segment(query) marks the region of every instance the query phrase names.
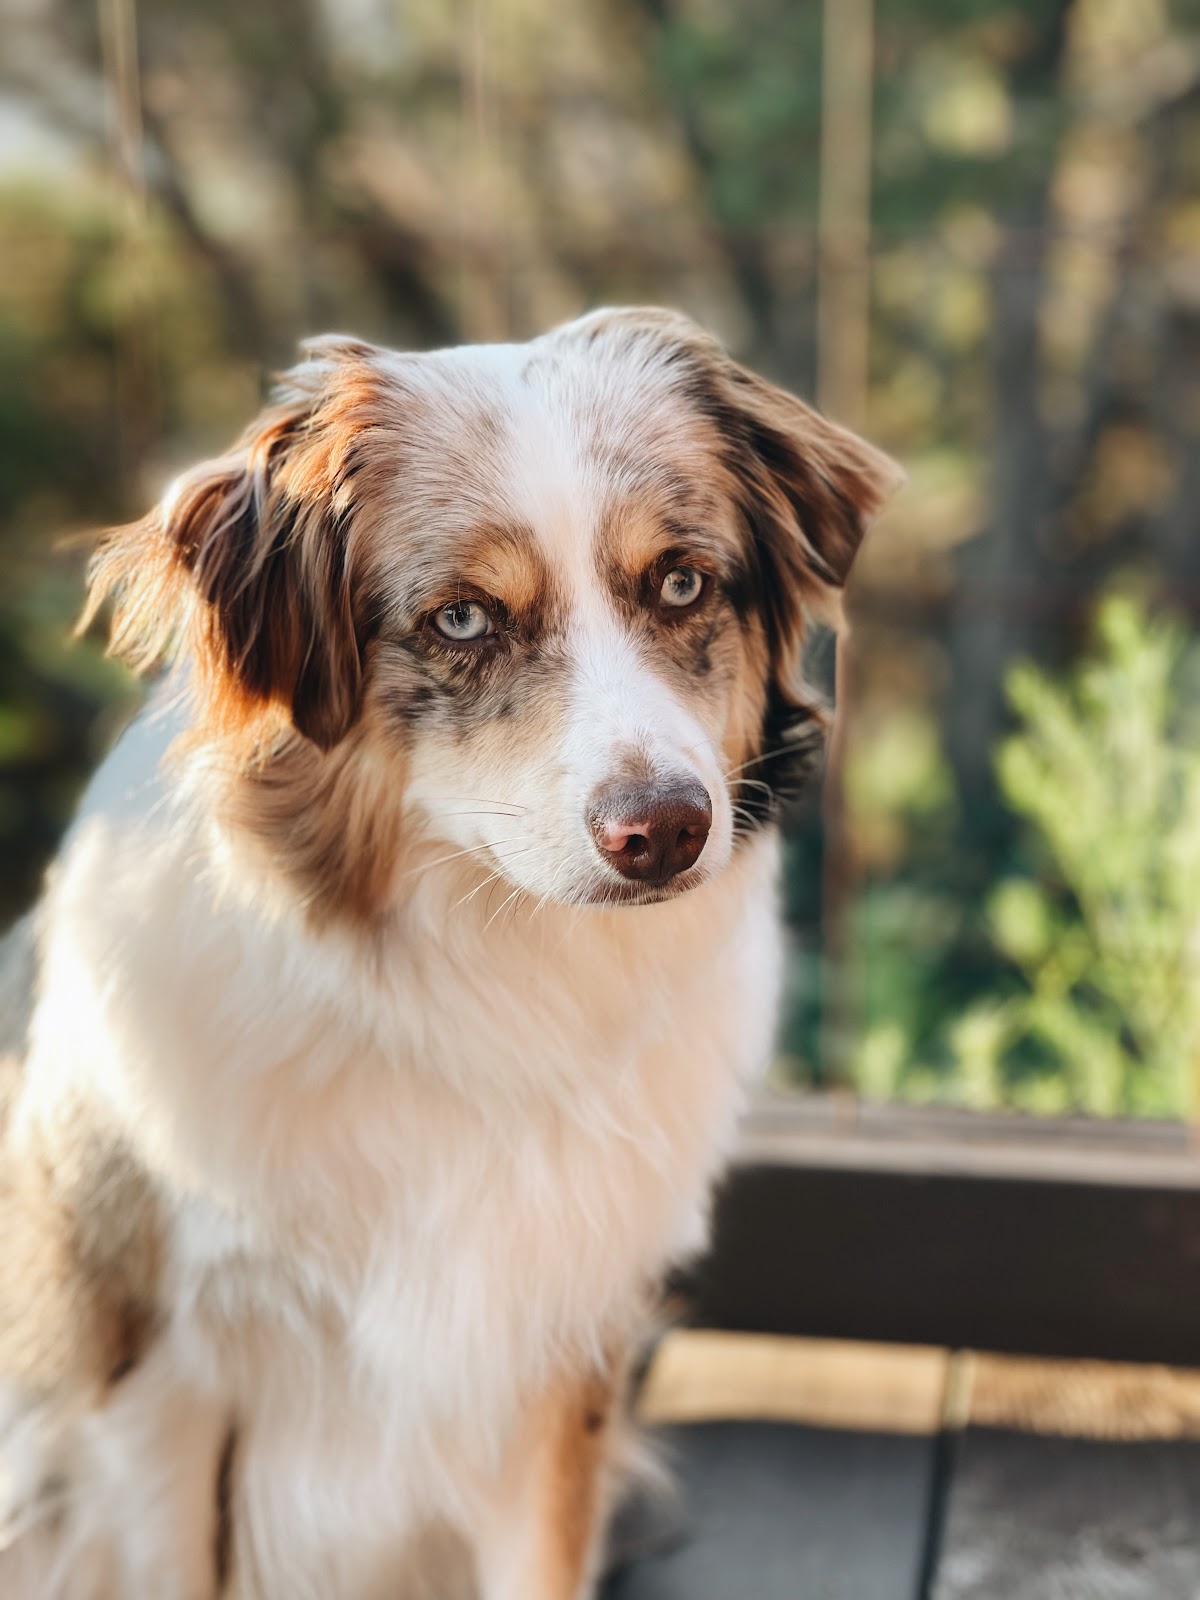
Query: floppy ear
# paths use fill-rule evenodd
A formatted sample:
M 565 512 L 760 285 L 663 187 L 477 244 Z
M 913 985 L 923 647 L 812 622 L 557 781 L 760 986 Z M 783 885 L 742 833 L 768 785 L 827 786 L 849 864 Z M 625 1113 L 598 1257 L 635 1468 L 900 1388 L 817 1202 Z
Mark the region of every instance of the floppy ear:
M 317 348 L 328 359 L 299 366 L 285 380 L 281 400 L 258 419 L 228 454 L 184 473 L 149 516 L 105 535 L 91 565 L 89 598 L 80 626 L 85 627 L 105 600 L 114 598 L 110 650 L 143 671 L 155 665 L 177 641 L 190 653 L 207 726 L 220 734 L 245 728 L 267 707 L 281 708 L 298 731 L 326 750 L 346 735 L 358 712 L 362 679 L 363 602 L 356 603 L 353 482 L 362 434 L 371 421 L 372 379 L 368 346 L 323 340 Z
M 804 703 L 798 668 L 807 615 L 840 625 L 841 596 L 866 530 L 904 480 L 903 470 L 889 457 L 852 432 L 832 422 L 794 396 L 735 363 L 721 353 L 710 370 L 713 411 L 725 443 L 727 464 L 736 485 L 735 493 L 750 535 L 771 651 L 774 684 L 788 704 Z
M 715 338 L 684 314 L 663 308 L 633 307 L 600 309 L 577 323 L 580 336 L 590 341 L 609 338 L 635 342 L 666 367 L 674 387 L 715 425 L 719 448 L 749 539 L 749 577 L 768 632 L 775 688 L 787 704 L 804 709 L 807 700 L 798 674 L 806 614 L 837 624 L 841 621 L 841 594 L 867 527 L 905 478 L 897 463 L 850 431 L 829 421 L 802 401 L 732 360 Z
M 828 420 L 798 398 L 734 361 L 712 335 L 683 313 L 660 307 L 619 307 L 598 309 L 566 327 L 589 344 L 604 340 L 641 349 L 646 366 L 666 369 L 672 387 L 715 425 L 722 455 L 766 580 L 774 580 L 766 598 L 778 611 L 774 621 L 783 642 L 802 632 L 802 610 L 839 622 L 840 596 L 867 527 L 906 478 L 898 463 L 852 432 Z

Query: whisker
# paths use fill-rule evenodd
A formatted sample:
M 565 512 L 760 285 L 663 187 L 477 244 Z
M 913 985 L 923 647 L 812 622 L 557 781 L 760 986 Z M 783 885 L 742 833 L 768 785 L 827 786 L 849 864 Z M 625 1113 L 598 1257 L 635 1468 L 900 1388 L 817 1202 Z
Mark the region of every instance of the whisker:
M 464 895 L 450 908 L 452 913 L 465 905 L 486 886 L 493 885 L 500 880 L 501 874 L 497 871 L 492 871 Z
M 531 914 L 531 920 L 537 916 L 539 912 L 543 911 L 557 890 L 560 881 L 570 864 L 564 861 L 557 868 L 549 886 L 539 899 Z
M 491 887 L 504 880 L 501 870 L 493 870 L 450 907 L 452 912 L 462 907 L 478 894 L 484 887 Z M 501 867 L 536 848 L 530 844 L 509 853 L 501 859 Z
M 486 932 L 499 915 L 503 912 L 505 908 L 516 896 L 524 894 L 525 891 L 518 886 L 502 901 L 496 912 L 492 914 L 484 924 L 484 931 Z
M 520 814 L 508 811 L 491 809 L 470 809 L 464 810 L 429 812 L 430 816 L 435 819 L 450 818 L 492 816 L 513 819 Z
M 523 889 L 519 890 L 519 897 L 513 905 L 508 917 L 509 926 L 514 925 L 518 915 L 528 898 L 528 892 Z
M 779 748 L 761 753 L 734 767 L 724 771 L 723 775 L 727 781 L 747 770 L 767 761 L 788 757 L 794 758 L 807 752 L 808 748 L 820 741 L 815 737 L 810 738 L 801 738 Z
M 452 861 L 491 850 L 508 843 L 515 843 L 515 840 L 499 840 L 497 841 L 485 841 L 477 845 L 463 848 L 437 858 L 432 861 L 420 863 L 402 873 L 397 881 L 428 871 Z
M 487 797 L 479 797 L 460 795 L 454 798 L 469 805 L 473 805 L 503 808 L 513 814 L 524 815 L 529 808 L 519 804 L 501 801 Z

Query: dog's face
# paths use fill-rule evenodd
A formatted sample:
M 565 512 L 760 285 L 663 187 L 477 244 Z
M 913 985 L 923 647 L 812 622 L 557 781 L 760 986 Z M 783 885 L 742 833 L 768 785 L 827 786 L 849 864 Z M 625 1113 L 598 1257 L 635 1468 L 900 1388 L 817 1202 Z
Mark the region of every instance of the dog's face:
M 697 326 L 672 312 L 597 312 L 531 343 L 405 355 L 338 338 L 320 341 L 285 381 L 281 400 L 228 456 L 185 476 L 151 517 L 110 537 L 97 562 L 94 596 L 118 592 L 114 644 L 143 662 L 157 656 L 171 626 L 187 628 L 200 686 L 200 738 L 242 738 L 247 777 L 264 813 L 327 843 L 321 877 L 332 894 L 340 873 L 378 911 L 394 893 L 383 843 L 401 815 L 532 895 L 576 904 L 657 901 L 715 875 L 819 743 L 822 715 L 797 676 L 805 613 L 834 607 L 865 527 L 899 477 L 886 457 L 732 362 Z M 347 841 L 357 833 L 375 860 L 351 865 Z

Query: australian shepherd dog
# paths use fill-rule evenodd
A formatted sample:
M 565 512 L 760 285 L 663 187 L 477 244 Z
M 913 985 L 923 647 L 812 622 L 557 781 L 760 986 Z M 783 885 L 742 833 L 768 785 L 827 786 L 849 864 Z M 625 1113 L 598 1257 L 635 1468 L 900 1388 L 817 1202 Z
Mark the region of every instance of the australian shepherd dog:
M 235 447 L 181 476 L 147 517 L 106 534 L 92 563 L 89 614 L 110 607 L 112 649 L 140 670 L 168 663 L 148 704 L 91 783 L 35 911 L 7 941 L 0 1109 L 0 1593 L 11 1600 L 383 1600 L 407 1593 L 429 1544 L 452 1543 L 482 1600 L 579 1600 L 592 1593 L 618 1465 L 621 1385 L 645 1305 L 666 1267 L 703 1244 L 708 1190 L 729 1148 L 745 1085 L 769 1053 L 780 971 L 775 804 L 821 748 L 826 718 L 798 670 L 806 618 L 835 616 L 863 531 L 899 479 L 887 457 L 735 362 L 695 323 L 673 312 L 624 308 L 588 315 L 529 343 L 404 354 L 338 335 L 315 340 Z

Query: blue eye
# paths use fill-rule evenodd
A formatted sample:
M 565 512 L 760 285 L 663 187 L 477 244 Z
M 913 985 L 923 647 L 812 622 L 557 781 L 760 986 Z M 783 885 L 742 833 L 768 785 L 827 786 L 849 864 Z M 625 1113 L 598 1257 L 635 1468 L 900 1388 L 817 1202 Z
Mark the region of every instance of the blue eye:
M 441 608 L 433 617 L 433 623 L 440 635 L 453 642 L 469 642 L 492 634 L 495 630 L 492 619 L 483 605 L 474 600 L 460 600 Z
M 660 594 L 661 604 L 675 608 L 686 608 L 698 600 L 704 588 L 704 574 L 690 566 L 680 566 L 670 570 L 663 579 Z

